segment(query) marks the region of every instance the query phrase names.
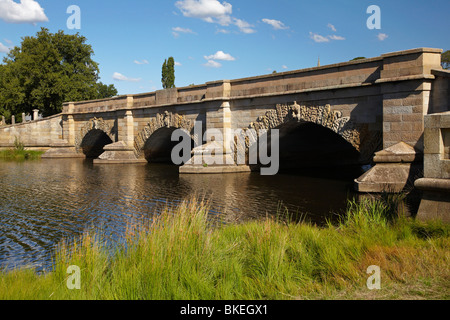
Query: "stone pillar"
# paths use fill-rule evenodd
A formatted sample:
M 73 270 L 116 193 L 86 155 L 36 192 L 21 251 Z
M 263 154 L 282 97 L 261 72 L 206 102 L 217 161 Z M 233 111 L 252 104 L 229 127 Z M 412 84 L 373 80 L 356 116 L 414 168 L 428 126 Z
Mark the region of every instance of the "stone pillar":
M 419 189 L 423 192 L 422 198 L 417 217 L 420 220 L 430 220 L 437 219 L 442 220 L 448 223 L 450 222 L 450 112 L 445 112 L 425 116 L 425 126 L 424 139 L 425 143 L 424 162 L 424 177 L 415 181 L 415 187 Z
M 421 48 L 411 50 L 386 54 L 382 55 L 383 61 L 383 68 L 380 72 L 380 78 L 375 82 L 381 84 L 381 89 L 383 96 L 383 148 L 386 149 L 402 141 L 414 147 L 417 152 L 423 153 L 423 138 L 424 122 L 423 117 L 428 113 L 432 83 L 435 77 L 431 72 L 432 69 L 441 69 L 441 56 L 442 50 L 434 49 Z
M 67 113 L 68 113 L 67 120 L 67 137 L 64 137 L 66 141 L 67 141 L 69 145 L 74 146 L 75 144 L 75 124 L 73 115 L 74 109 L 74 103 L 70 103 L 68 104 Z
M 26 121 L 26 120 L 25 117 L 26 119 L 26 114 L 24 113 L 22 113 L 22 123 L 25 123 Z
M 125 131 L 126 140 L 125 142 L 127 146 L 132 147 L 134 146 L 134 120 L 133 113 L 131 110 L 127 110 L 125 114 Z
M 34 121 L 38 120 L 39 115 L 39 111 L 38 109 L 34 109 L 33 112 L 33 119 Z
M 227 155 L 232 153 L 231 144 L 232 140 L 231 123 L 231 116 L 230 103 L 225 101 L 222 105 L 221 111 L 223 115 L 223 139 L 224 151 Z
M 132 147 L 134 146 L 134 119 L 132 109 L 134 104 L 134 100 L 133 96 L 127 96 L 127 109 L 128 109 L 125 114 L 125 129 L 124 127 L 125 133 L 125 142 L 127 146 Z
M 13 114 L 11 117 L 11 124 L 14 125 L 15 123 L 15 117 Z

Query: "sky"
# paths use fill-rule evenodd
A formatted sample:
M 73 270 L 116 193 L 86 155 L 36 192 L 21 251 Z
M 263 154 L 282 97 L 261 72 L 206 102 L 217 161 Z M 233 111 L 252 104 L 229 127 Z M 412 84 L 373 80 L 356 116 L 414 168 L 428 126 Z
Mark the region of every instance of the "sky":
M 86 0 L 0 0 L 0 61 L 13 46 L 19 46 L 24 36 L 34 36 L 43 26 L 53 33 L 62 30 L 66 33 L 83 35 L 94 50 L 93 60 L 99 63 L 101 82 L 108 84 L 114 84 L 120 95 L 143 93 L 162 89 L 161 80 L 161 68 L 164 60 L 171 56 L 175 58 L 175 85 L 179 87 L 219 80 L 235 79 L 313 67 L 317 66 L 319 58 L 321 65 L 325 65 L 348 61 L 356 57 L 376 57 L 385 53 L 423 47 L 450 49 L 450 37 L 449 0 L 430 0 L 426 1 L 406 0 L 243 0 L 130 0 L 126 1 Z M 375 11 L 369 7 L 374 5 L 378 7 Z

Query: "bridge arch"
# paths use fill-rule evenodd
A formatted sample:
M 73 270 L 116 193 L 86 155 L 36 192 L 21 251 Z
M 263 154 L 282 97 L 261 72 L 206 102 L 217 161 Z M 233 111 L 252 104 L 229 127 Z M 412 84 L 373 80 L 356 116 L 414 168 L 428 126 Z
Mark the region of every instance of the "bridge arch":
M 134 143 L 135 154 L 137 158 L 141 157 L 143 153 L 148 162 L 169 162 L 172 149 L 178 142 L 172 142 L 171 137 L 173 132 L 178 129 L 183 129 L 187 137 L 191 138 L 192 142 L 197 140 L 196 139 L 192 132 L 194 127 L 194 122 L 186 118 L 186 116 L 166 111 L 163 114 L 159 113 L 148 122 L 144 129 L 139 132 L 136 137 Z
M 293 167 L 324 166 L 338 165 L 345 166 L 370 163 L 374 152 L 383 144 L 381 135 L 370 133 L 367 125 L 354 123 L 349 117 L 343 117 L 341 112 L 331 110 L 330 105 L 322 106 L 301 106 L 296 103 L 289 105 L 277 105 L 275 109 L 267 112 L 249 125 L 248 129 L 254 129 L 259 135 L 262 129 L 270 136 L 272 129 L 280 129 L 280 167 L 288 169 Z M 246 151 L 257 139 L 246 139 Z M 242 150 L 242 145 L 236 148 Z M 270 151 L 270 138 L 268 145 Z M 235 138 L 235 142 L 239 140 Z
M 116 140 L 114 127 L 107 122 L 101 118 L 92 118 L 85 123 L 79 131 L 75 138 L 75 146 L 78 152 L 83 152 L 86 156 L 86 158 L 90 158 L 94 159 L 100 156 L 104 152 L 103 148 L 107 145 L 112 143 Z
M 312 123 L 321 126 L 330 130 L 341 136 L 345 140 L 353 146 L 356 150 L 360 151 L 361 147 L 362 130 L 361 126 L 356 125 L 349 117 L 343 117 L 341 112 L 337 111 L 332 111 L 330 105 L 322 106 L 300 106 L 295 101 L 293 105 L 277 105 L 275 110 L 268 111 L 265 115 L 260 117 L 249 125 L 249 129 L 255 129 L 257 132 L 262 129 L 269 130 L 278 128 L 285 124 L 290 122 L 307 123 Z

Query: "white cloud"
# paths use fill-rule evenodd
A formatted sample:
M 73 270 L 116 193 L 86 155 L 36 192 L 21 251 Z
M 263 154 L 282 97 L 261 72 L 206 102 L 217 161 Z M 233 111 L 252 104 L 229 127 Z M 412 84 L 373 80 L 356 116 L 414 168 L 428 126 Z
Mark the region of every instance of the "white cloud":
M 182 13 L 185 17 L 198 18 L 210 23 L 216 23 L 225 26 L 234 25 L 238 27 L 241 32 L 248 34 L 255 33 L 256 31 L 251 24 L 243 20 L 232 17 L 232 5 L 225 1 L 221 2 L 217 0 L 180 0 L 175 3 L 175 5 Z M 179 35 L 173 34 L 176 38 Z
M 174 27 L 173 29 L 172 27 L 172 33 L 175 38 L 179 37 L 180 33 L 189 34 L 198 34 L 191 30 L 192 29 L 178 27 Z
M 381 33 L 377 35 L 377 38 L 381 41 L 383 41 L 389 37 L 387 34 Z
M 198 18 L 210 23 L 218 23 L 222 25 L 228 25 L 231 23 L 232 5 L 226 2 L 225 1 L 221 3 L 217 0 L 183 0 L 175 2 L 175 6 L 187 17 Z
M 113 77 L 114 80 L 122 81 L 133 82 L 138 82 L 142 80 L 141 78 L 130 78 L 120 73 L 116 72 L 114 72 Z
M 333 24 L 330 23 L 326 26 L 329 28 L 334 32 L 338 31 L 337 30 Z
M 175 66 L 181 66 L 183 65 L 179 62 L 175 61 Z
M 285 64 L 284 66 L 283 64 L 282 69 L 288 69 L 288 68 Z
M 0 53 L 9 53 L 10 49 L 6 46 L 4 45 L 0 42 Z
M 219 68 L 223 65 L 218 62 L 213 60 L 207 60 L 209 61 L 205 64 L 204 65 L 204 66 L 209 67 L 215 68 Z
M 134 63 L 138 65 L 140 65 L 149 64 L 148 60 L 144 60 L 146 59 L 139 61 L 138 60 L 134 60 Z
M 324 42 L 328 42 L 331 40 L 326 37 L 320 35 L 312 32 L 310 32 L 310 38 L 314 40 L 315 42 L 320 43 Z
M 14 44 L 13 43 L 11 40 L 4 38 L 4 41 L 10 45 Z
M 229 30 L 223 29 L 219 29 L 215 32 L 218 33 L 228 34 L 231 32 Z
M 253 25 L 252 25 L 245 21 L 240 19 L 234 18 L 233 19 L 233 23 L 239 28 L 241 32 L 248 34 L 254 33 L 257 31 L 253 29 Z
M 222 51 L 217 51 L 214 55 L 206 56 L 203 57 L 207 60 L 217 60 L 228 61 L 232 61 L 237 60 L 229 54 Z
M 0 18 L 6 22 L 11 23 L 30 23 L 45 22 L 49 21 L 47 16 L 45 15 L 44 10 L 37 1 L 33 0 L 20 0 L 20 4 L 12 0 L 0 0 Z
M 345 37 L 334 35 L 330 35 L 332 36 L 328 36 L 329 39 L 334 40 L 346 40 Z
M 175 27 L 171 29 L 175 32 L 184 33 L 186 33 L 194 34 L 196 33 L 191 30 L 192 29 L 177 27 Z
M 346 38 L 341 36 L 335 35 L 328 35 L 327 37 L 320 35 L 316 33 L 310 32 L 310 38 L 314 40 L 315 42 L 319 43 L 330 42 L 330 40 L 334 40 L 339 41 L 346 40 Z
M 285 27 L 284 23 L 278 20 L 264 19 L 262 19 L 263 22 L 270 25 L 276 30 L 284 30 L 290 28 L 286 26 Z

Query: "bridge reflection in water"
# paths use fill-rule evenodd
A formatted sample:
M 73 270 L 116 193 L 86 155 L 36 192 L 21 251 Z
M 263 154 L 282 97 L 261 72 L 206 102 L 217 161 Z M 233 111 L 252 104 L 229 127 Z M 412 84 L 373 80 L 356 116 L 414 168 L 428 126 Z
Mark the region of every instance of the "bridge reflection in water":
M 174 204 L 187 197 L 194 195 L 203 196 L 211 202 L 213 214 L 219 214 L 227 220 L 236 221 L 264 217 L 268 214 L 275 214 L 281 203 L 292 213 L 306 213 L 305 219 L 318 223 L 322 223 L 333 215 L 329 212 L 340 212 L 345 209 L 347 200 L 352 188 L 352 180 L 331 180 L 291 175 L 261 176 L 256 173 L 226 174 L 218 175 L 178 175 L 178 167 L 159 164 L 113 165 L 93 165 L 92 160 L 73 159 L 49 160 L 34 162 L 16 163 L 0 162 L 1 187 L 0 198 L 0 267 L 8 267 L 29 265 L 41 268 L 50 268 L 52 253 L 55 245 L 63 239 L 78 236 L 91 227 L 101 229 L 107 239 L 119 240 L 129 224 L 150 218 L 155 211 L 166 203 Z

